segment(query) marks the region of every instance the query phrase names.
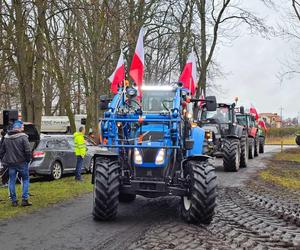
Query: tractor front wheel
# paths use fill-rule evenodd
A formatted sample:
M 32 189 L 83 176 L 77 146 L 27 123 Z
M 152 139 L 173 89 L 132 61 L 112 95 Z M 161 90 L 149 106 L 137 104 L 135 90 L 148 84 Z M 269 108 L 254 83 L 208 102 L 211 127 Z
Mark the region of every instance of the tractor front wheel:
M 243 168 L 247 167 L 248 161 L 248 143 L 247 136 L 243 136 L 241 139 L 241 152 L 240 163 L 240 167 Z
M 259 139 L 259 153 L 264 153 L 265 138 L 266 137 L 260 136 Z
M 249 159 L 253 159 L 254 157 L 254 139 L 253 138 L 249 138 L 248 141 L 249 145 L 248 149 L 249 147 L 249 153 L 248 156 L 249 154 Z
M 240 145 L 240 141 L 237 139 L 227 139 L 224 141 L 223 148 L 223 166 L 225 171 L 230 172 L 236 172 L 239 170 L 240 164 L 240 158 L 241 154 Z
M 257 157 L 259 154 L 259 138 L 257 135 L 254 141 L 255 144 L 254 149 L 254 157 Z
M 186 222 L 196 224 L 202 223 L 203 224 L 209 224 L 212 220 L 214 214 L 214 210 L 216 205 L 216 190 L 217 186 L 216 177 L 215 171 L 211 164 L 206 161 L 202 162 L 196 161 L 188 161 L 184 169 L 184 176 L 186 180 L 189 187 L 189 195 L 182 197 L 180 207 L 181 216 Z
M 120 167 L 118 162 L 113 159 L 99 157 L 95 157 L 95 170 L 94 191 L 93 196 L 94 194 L 93 211 L 93 215 L 96 220 L 106 221 L 115 219 L 117 213 L 119 201 L 119 184 L 120 186 L 119 177 L 119 171 Z

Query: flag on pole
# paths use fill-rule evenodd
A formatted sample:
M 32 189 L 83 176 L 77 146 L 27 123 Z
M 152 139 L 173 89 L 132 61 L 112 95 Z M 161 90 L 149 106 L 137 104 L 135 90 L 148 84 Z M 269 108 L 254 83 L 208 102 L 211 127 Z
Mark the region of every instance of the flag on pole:
M 188 59 L 181 74 L 179 78 L 179 81 L 183 83 L 183 87 L 188 89 L 190 90 L 192 95 L 194 95 L 196 86 L 197 86 L 196 79 L 197 79 L 196 72 L 196 63 L 194 51 L 192 51 L 189 55 Z
M 129 73 L 130 77 L 133 79 L 136 84 L 137 85 L 139 94 L 137 95 L 141 97 L 141 88 L 143 80 L 144 72 L 144 47 L 143 42 L 144 32 L 144 28 L 142 27 L 139 33 L 139 34 L 134 55 L 132 61 Z
M 260 120 L 258 123 L 258 125 L 262 128 L 267 132 L 267 127 L 264 121 L 265 120 Z
M 111 83 L 111 90 L 115 95 L 118 91 L 118 88 L 120 83 L 125 79 L 125 68 L 124 61 L 123 52 L 122 49 L 118 60 L 118 61 L 116 69 L 114 71 L 110 77 L 108 78 Z
M 260 119 L 259 118 L 259 116 L 255 107 L 251 104 L 250 110 L 250 114 L 254 115 L 256 120 Z

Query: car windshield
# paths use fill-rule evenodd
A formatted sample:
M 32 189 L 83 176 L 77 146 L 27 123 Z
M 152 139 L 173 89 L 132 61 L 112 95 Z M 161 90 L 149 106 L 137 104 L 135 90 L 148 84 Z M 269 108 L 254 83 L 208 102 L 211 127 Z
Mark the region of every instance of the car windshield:
M 142 108 L 144 112 L 158 112 L 170 110 L 173 106 L 173 100 L 175 95 L 175 91 L 173 90 L 145 90 L 143 91 L 142 104 Z
M 247 126 L 247 116 L 245 115 L 237 115 L 237 119 L 238 123 L 242 125 Z
M 213 119 L 220 123 L 230 123 L 231 121 L 231 116 L 230 111 L 228 107 L 218 107 L 216 111 L 206 111 L 202 113 L 202 120 L 211 119 Z

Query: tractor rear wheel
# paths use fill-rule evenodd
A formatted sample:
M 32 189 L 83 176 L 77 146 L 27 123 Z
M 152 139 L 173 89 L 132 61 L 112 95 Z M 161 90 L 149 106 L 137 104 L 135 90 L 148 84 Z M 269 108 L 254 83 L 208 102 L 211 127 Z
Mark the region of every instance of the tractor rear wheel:
M 206 161 L 188 161 L 185 166 L 184 173 L 183 173 L 188 183 L 189 187 L 189 194 L 181 198 L 180 210 L 181 216 L 186 222 L 196 224 L 202 223 L 203 224 L 209 224 L 212 220 L 214 214 L 214 210 L 216 205 L 216 197 L 217 195 L 216 190 L 217 186 L 216 177 L 215 171 L 211 164 Z
M 241 152 L 240 163 L 240 167 L 243 168 L 247 167 L 248 161 L 248 145 L 247 136 L 243 136 L 241 139 Z
M 240 162 L 241 151 L 240 148 L 240 141 L 237 139 L 227 139 L 224 141 L 223 148 L 223 153 L 224 151 L 223 158 L 223 166 L 225 171 L 230 172 L 236 172 L 239 170 Z
M 259 153 L 264 153 L 265 138 L 266 137 L 260 136 L 259 139 Z
M 119 177 L 119 171 L 120 167 L 118 162 L 113 159 L 99 157 L 95 157 L 95 170 L 94 191 L 93 196 L 94 194 L 93 211 L 93 215 L 96 220 L 100 220 L 104 221 L 111 220 L 115 219 L 117 213 L 119 201 L 119 184 L 120 186 Z
M 253 159 L 254 157 L 254 138 L 248 138 L 249 148 L 249 153 L 248 156 L 249 154 L 249 159 Z
M 297 145 L 299 145 L 300 147 L 300 135 L 297 135 L 295 140 Z
M 122 202 L 127 203 L 132 202 L 136 199 L 136 195 L 135 194 L 131 194 L 121 193 L 119 195 L 119 201 Z
M 254 146 L 254 157 L 257 157 L 259 154 L 259 138 L 257 135 L 254 141 L 255 145 Z

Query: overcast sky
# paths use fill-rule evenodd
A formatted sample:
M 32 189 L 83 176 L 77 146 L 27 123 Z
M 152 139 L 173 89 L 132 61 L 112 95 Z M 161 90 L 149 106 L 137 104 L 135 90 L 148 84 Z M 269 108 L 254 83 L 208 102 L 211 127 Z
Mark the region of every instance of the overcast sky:
M 296 117 L 300 111 L 300 75 L 296 75 L 293 79 L 284 81 L 281 86 L 276 74 L 283 69 L 282 62 L 289 59 L 296 44 L 279 38 L 264 39 L 259 35 L 250 35 L 246 33 L 246 27 L 242 27 L 244 31 L 241 37 L 235 40 L 231 47 L 220 47 L 218 51 L 218 61 L 221 65 L 224 72 L 227 72 L 226 79 L 218 79 L 215 84 L 221 85 L 223 90 L 223 94 L 218 94 L 218 101 L 232 102 L 235 96 L 239 97 L 239 103 L 248 107 L 252 104 L 257 108 L 258 112 L 275 112 L 280 113 L 280 107 L 283 106 L 283 118 Z M 260 16 L 264 17 L 269 25 L 276 25 L 280 20 L 280 14 L 276 11 L 263 5 L 260 0 L 252 0 L 250 1 L 243 1 L 245 5 L 254 10 Z M 288 6 L 290 4 L 291 0 L 276 0 Z

